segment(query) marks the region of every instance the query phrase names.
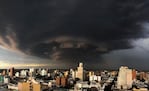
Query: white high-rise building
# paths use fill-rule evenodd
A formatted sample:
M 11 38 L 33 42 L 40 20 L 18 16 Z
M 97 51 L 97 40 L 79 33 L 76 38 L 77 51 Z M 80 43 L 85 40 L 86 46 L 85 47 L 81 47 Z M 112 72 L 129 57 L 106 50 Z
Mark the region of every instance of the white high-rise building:
M 32 73 L 36 70 L 34 68 L 30 68 L 29 71 L 31 73 Z
M 84 72 L 83 67 L 83 63 L 79 63 L 79 67 L 77 69 L 76 74 L 76 78 L 79 78 L 80 80 L 84 80 Z
M 120 67 L 118 75 L 118 78 L 117 85 L 119 89 L 128 89 L 132 87 L 132 81 L 133 83 L 132 78 L 132 69 L 130 69 L 127 67 L 121 66 L 123 67 Z
M 8 77 L 4 77 L 4 83 L 8 84 L 9 82 L 10 84 L 10 78 Z
M 27 75 L 27 70 L 21 70 L 20 75 L 26 77 Z
M 70 72 L 73 79 L 77 78 L 76 77 L 76 72 L 72 69 L 70 69 Z
M 47 71 L 44 69 L 42 69 L 41 72 L 41 76 L 46 76 L 47 75 Z
M 30 68 L 29 71 L 29 76 L 34 76 L 35 74 L 36 73 L 34 68 Z
M 16 77 L 19 77 L 20 75 L 19 71 L 18 73 L 17 71 L 15 74 Z

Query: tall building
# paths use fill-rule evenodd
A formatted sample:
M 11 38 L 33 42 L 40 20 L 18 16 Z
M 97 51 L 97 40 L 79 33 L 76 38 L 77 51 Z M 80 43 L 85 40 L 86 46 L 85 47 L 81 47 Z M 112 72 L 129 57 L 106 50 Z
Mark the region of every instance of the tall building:
M 61 86 L 64 87 L 67 85 L 67 78 L 66 77 L 62 77 L 61 80 Z
M 76 74 L 76 78 L 78 78 L 83 81 L 84 79 L 84 72 L 83 67 L 83 63 L 79 63 L 79 67 L 77 69 Z
M 132 71 L 132 80 L 136 80 L 136 70 L 134 68 Z
M 76 72 L 72 69 L 70 69 L 70 73 L 73 79 L 77 78 L 76 77 Z
M 121 66 L 123 67 L 120 67 L 118 75 L 118 78 L 117 85 L 119 89 L 128 89 L 132 87 L 132 70 L 127 67 Z
M 36 73 L 34 68 L 30 68 L 29 71 L 29 76 L 31 76 L 31 77 L 35 75 L 35 73 Z
M 147 78 L 148 83 L 149 81 L 149 72 L 147 72 L 146 76 Z
M 145 72 L 140 72 L 140 80 L 145 79 L 147 78 L 145 77 L 147 77 Z
M 126 78 L 127 84 L 127 88 L 131 88 L 132 86 L 133 81 L 132 78 L 132 71 L 133 70 L 129 69 L 127 71 L 127 80 Z
M 47 74 L 47 70 L 43 69 L 41 71 L 41 76 L 46 76 Z
M 24 77 L 28 76 L 27 75 L 27 70 L 21 70 L 20 75 Z
M 94 74 L 93 70 L 92 72 L 91 70 L 89 73 L 89 76 L 93 76 Z
M 9 82 L 10 84 L 10 78 L 8 77 L 4 77 L 4 83 L 8 84 Z
M 6 74 L 6 70 L 3 70 L 2 75 L 5 76 Z
M 12 68 L 10 68 L 9 76 L 12 77 L 15 75 L 14 68 L 13 66 Z
M 20 75 L 19 71 L 18 73 L 17 71 L 15 74 L 16 77 L 19 77 Z
M 67 77 L 57 77 L 56 80 L 56 84 L 59 88 L 59 86 L 65 87 L 67 84 Z
M 65 71 L 64 74 L 65 77 L 68 77 L 69 73 L 69 71 Z
M 60 86 L 61 82 L 61 78 L 59 77 L 57 77 L 56 80 L 56 85 L 59 86 Z

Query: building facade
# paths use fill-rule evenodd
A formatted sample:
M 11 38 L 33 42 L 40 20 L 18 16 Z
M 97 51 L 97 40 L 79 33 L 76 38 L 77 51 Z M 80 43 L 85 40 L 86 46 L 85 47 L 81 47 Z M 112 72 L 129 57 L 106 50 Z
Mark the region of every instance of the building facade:
M 123 66 L 121 67 L 120 67 L 118 75 L 117 87 L 120 89 L 128 89 L 132 87 L 132 81 L 133 83 L 132 76 L 132 69 L 128 69 L 130 68 Z

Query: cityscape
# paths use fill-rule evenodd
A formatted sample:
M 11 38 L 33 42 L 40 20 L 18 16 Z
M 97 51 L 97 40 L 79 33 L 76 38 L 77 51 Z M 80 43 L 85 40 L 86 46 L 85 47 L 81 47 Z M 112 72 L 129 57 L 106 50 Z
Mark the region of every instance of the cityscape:
M 0 0 L 0 91 L 149 91 L 149 0 Z
M 36 69 L 32 68 L 28 69 L 14 69 L 16 68 L 5 69 L 1 70 L 0 75 L 0 91 L 148 91 L 149 89 L 149 72 L 138 71 L 135 69 L 131 69 L 126 66 L 122 66 L 117 70 L 110 71 L 106 70 L 90 70 L 84 69 L 83 63 L 79 63 L 78 67 L 75 69 L 66 69 L 61 70 L 59 69 L 41 69 L 43 68 Z

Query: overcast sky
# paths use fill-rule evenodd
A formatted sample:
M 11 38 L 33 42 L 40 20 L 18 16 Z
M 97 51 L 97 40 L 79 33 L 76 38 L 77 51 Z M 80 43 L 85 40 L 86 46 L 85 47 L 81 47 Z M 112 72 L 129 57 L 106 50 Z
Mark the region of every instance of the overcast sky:
M 131 68 L 136 68 L 142 70 L 148 70 L 149 68 L 148 64 L 149 64 L 149 12 L 149 0 L 27 0 L 1 0 L 0 3 L 0 61 L 1 65 L 6 64 L 1 67 L 12 66 L 17 66 L 17 67 L 26 65 L 33 66 L 47 66 L 53 68 L 65 68 L 76 67 L 79 62 L 83 62 L 87 68 L 97 68 L 101 69 L 105 68 L 112 69 L 118 69 L 121 65 L 125 65 Z

